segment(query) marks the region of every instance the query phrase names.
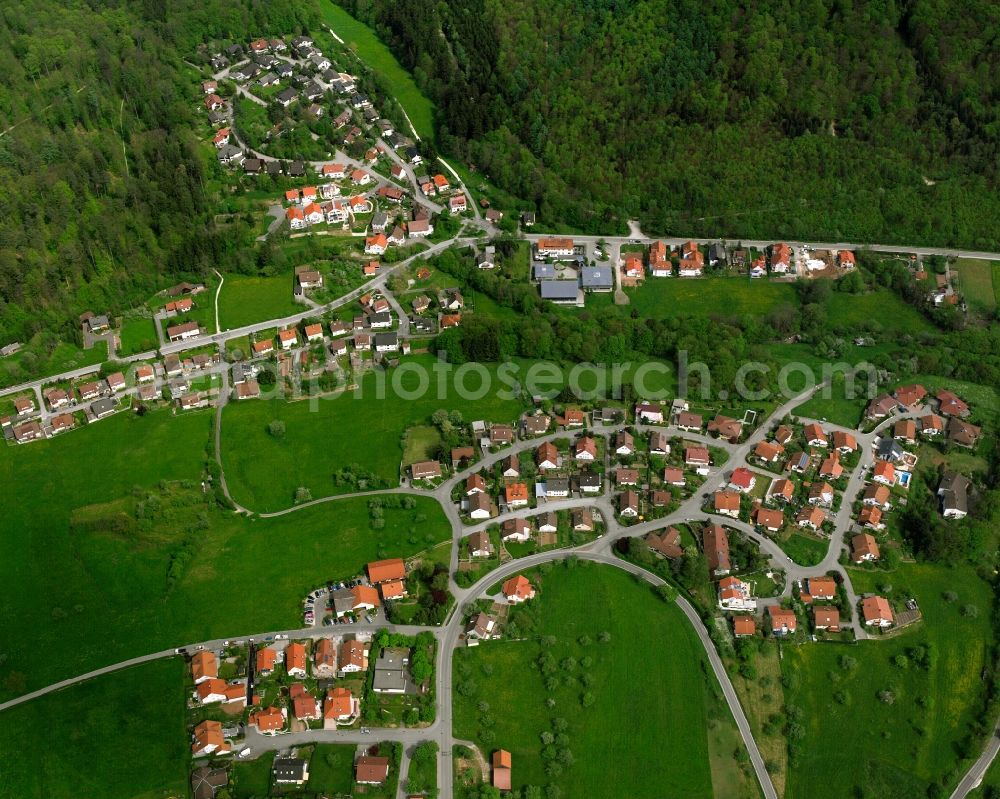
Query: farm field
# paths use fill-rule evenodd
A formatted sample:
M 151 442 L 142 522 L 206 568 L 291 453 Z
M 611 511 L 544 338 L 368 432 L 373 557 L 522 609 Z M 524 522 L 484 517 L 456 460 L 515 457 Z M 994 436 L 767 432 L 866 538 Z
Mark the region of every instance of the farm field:
M 215 508 L 211 496 L 198 490 L 212 418 L 210 411 L 175 416 L 157 411 L 142 418 L 123 414 L 57 439 L 28 447 L 0 449 L 0 479 L 21 501 L 11 504 L 0 535 L 0 574 L 7 588 L 0 599 L 0 614 L 5 620 L 4 662 L 0 666 L 0 696 L 6 698 L 130 657 L 209 638 L 300 626 L 300 598 L 325 580 L 352 576 L 373 558 L 411 555 L 450 537 L 450 529 L 437 503 L 417 497 L 413 508 L 386 507 L 382 529 L 371 528 L 367 499 L 347 499 L 272 519 L 249 520 Z M 94 480 L 92 470 L 77 467 L 98 451 L 104 463 L 100 480 Z M 267 584 L 268 602 L 246 602 L 246 587 Z
M 951 267 L 958 273 L 959 281 L 959 287 L 969 306 L 972 310 L 989 317 L 996 309 L 1000 294 L 1000 269 L 993 262 L 977 259 L 957 259 Z
M 226 279 L 219 296 L 219 310 L 221 330 L 234 329 L 257 322 L 284 317 L 306 310 L 306 306 L 295 303 L 292 297 L 292 278 L 290 273 L 272 277 L 253 277 L 242 275 L 231 275 Z
M 405 394 L 418 388 L 420 377 L 411 371 L 401 372 L 399 392 L 392 390 L 392 371 L 387 376 L 385 399 L 376 399 L 378 375 L 369 372 L 361 379 L 361 395 L 351 392 L 319 400 L 314 408 L 309 401 L 291 402 L 276 400 L 227 405 L 223 415 L 222 456 L 229 486 L 238 502 L 259 512 L 272 512 L 291 506 L 296 488 L 307 487 L 314 498 L 357 490 L 356 485 L 335 485 L 332 476 L 336 471 L 354 465 L 374 478 L 366 484 L 369 488 L 398 485 L 404 431 L 412 425 L 426 423 L 436 409 L 460 410 L 468 421 L 475 419 L 512 422 L 522 408 L 520 401 L 500 399 L 492 392 L 481 400 L 463 400 L 452 390 L 441 400 L 430 367 L 434 359 L 429 356 L 417 356 L 402 362 L 425 366 L 432 381 L 429 390 L 414 399 L 405 399 Z M 285 422 L 285 435 L 278 439 L 268 433 L 268 426 L 274 418 Z M 467 384 L 472 388 L 479 384 L 472 376 Z
M 324 22 L 370 67 L 381 76 L 390 92 L 403 108 L 420 137 L 434 139 L 433 113 L 433 104 L 422 94 L 410 74 L 398 62 L 387 47 L 368 26 L 354 18 L 331 0 L 320 0 L 319 5 Z
M 179 658 L 165 659 L 92 680 L 0 712 L 0 751 L 5 752 L 0 794 L 4 799 L 76 799 L 83 796 L 107 799 L 164 799 L 186 795 L 188 758 L 183 689 L 183 661 Z
M 861 643 L 857 646 L 827 645 L 784 648 L 783 672 L 787 682 L 785 704 L 801 708 L 805 735 L 798 743 L 799 757 L 789 769 L 786 797 L 794 799 L 822 794 L 834 796 L 870 795 L 891 799 L 927 795 L 929 785 L 939 783 L 947 796 L 955 777 L 969 726 L 980 718 L 985 686 L 979 677 L 989 657 L 991 590 L 970 567 L 945 568 L 927 565 L 904 565 L 891 574 L 852 569 L 852 579 L 856 592 L 885 591 L 885 583 L 891 583 L 891 598 L 917 598 L 924 620 L 893 637 Z M 930 652 L 929 667 L 922 665 L 919 648 Z M 946 590 L 955 590 L 959 597 L 951 603 L 943 598 Z M 968 750 L 979 754 L 978 738 Z M 976 616 L 962 609 L 971 605 L 977 608 Z
M 540 578 L 537 608 L 527 611 L 538 623 L 519 627 L 524 639 L 490 642 L 455 652 L 455 736 L 475 741 L 486 754 L 500 747 L 512 751 L 514 786 L 558 784 L 565 796 L 712 797 L 714 774 L 729 796 L 757 796 L 755 785 L 735 763 L 731 738 L 721 753 L 711 749 L 708 730 L 736 729 L 725 705 L 717 702 L 714 678 L 706 675 L 705 656 L 694 632 L 676 605 L 666 605 L 626 574 L 611 567 L 569 562 L 554 566 Z M 543 731 L 559 732 L 552 719 L 565 719 L 567 741 L 560 745 L 572 751 L 572 764 L 563 766 L 559 775 L 548 776 L 541 756 Z M 549 691 L 534 665 L 544 653 L 557 665 L 551 676 L 559 683 Z M 486 701 L 491 724 L 484 724 L 481 703 Z M 540 635 L 556 639 L 550 647 L 538 644 Z M 607 710 L 599 724 L 593 723 L 593 714 Z M 546 707 L 547 696 L 556 700 L 553 708 Z M 655 749 L 656 768 L 649 767 Z M 611 639 L 600 641 L 606 630 Z

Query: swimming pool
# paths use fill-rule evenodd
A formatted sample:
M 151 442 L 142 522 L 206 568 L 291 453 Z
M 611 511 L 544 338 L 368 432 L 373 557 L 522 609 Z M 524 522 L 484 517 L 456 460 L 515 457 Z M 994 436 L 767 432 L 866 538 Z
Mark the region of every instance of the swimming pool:
M 900 486 L 907 489 L 912 476 L 910 472 L 900 471 L 898 474 L 898 482 Z

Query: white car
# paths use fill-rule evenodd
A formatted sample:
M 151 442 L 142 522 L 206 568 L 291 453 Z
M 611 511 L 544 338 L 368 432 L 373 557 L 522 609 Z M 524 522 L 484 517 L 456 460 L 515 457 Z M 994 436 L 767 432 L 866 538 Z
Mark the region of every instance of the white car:
M 244 747 L 238 754 L 238 758 L 246 758 L 251 755 L 251 751 L 250 747 Z

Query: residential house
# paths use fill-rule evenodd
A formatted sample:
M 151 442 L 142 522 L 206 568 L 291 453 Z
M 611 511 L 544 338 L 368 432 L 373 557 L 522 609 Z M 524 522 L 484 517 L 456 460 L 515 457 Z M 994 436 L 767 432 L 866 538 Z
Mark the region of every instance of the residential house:
M 356 640 L 346 640 L 341 643 L 339 651 L 339 657 L 340 671 L 342 674 L 362 672 L 368 670 L 368 650 L 363 642 Z
M 191 748 L 192 757 L 198 757 L 211 755 L 215 756 L 227 754 L 231 751 L 231 747 L 224 737 L 221 722 L 212 720 L 204 720 L 195 726 L 192 736 L 193 740 Z
M 328 638 L 320 638 L 315 642 L 313 653 L 313 675 L 318 679 L 333 678 L 337 671 L 337 665 L 336 648 L 332 639 Z
M 916 406 L 928 395 L 926 390 L 922 385 L 915 384 L 900 387 L 895 390 L 895 397 L 901 408 L 905 410 Z
M 724 610 L 741 611 L 752 611 L 756 610 L 757 603 L 752 594 L 750 585 L 733 576 L 726 576 L 719 582 L 718 601 L 719 607 Z
M 968 514 L 968 495 L 971 481 L 963 475 L 952 471 L 945 471 L 940 482 L 937 492 L 941 502 L 942 514 L 946 519 L 962 519 Z
M 836 606 L 822 605 L 813 607 L 813 615 L 814 629 L 818 631 L 839 632 L 840 628 L 839 621 L 839 610 Z
M 668 466 L 664 468 L 663 482 L 668 485 L 682 487 L 685 485 L 685 480 L 682 468 L 672 466 Z
M 948 440 L 962 447 L 971 448 L 975 447 L 981 435 L 981 428 L 963 421 L 956 417 L 950 417 L 947 422 L 946 433 Z
M 724 490 L 719 490 L 714 493 L 713 500 L 714 512 L 734 518 L 738 518 L 740 509 L 740 494 L 734 491 Z
M 819 531 L 826 519 L 826 514 L 820 507 L 803 507 L 796 516 L 796 524 L 801 527 Z
M 703 531 L 703 550 L 707 560 L 710 571 L 715 576 L 723 576 L 729 573 L 731 569 L 729 541 L 727 531 L 719 524 L 708 524 Z
M 811 505 L 828 507 L 832 504 L 834 497 L 834 492 L 832 487 L 826 482 L 816 482 L 811 485 L 808 494 L 808 501 Z
M 790 480 L 785 478 L 781 478 L 773 481 L 769 487 L 766 498 L 771 501 L 783 503 L 790 502 L 794 496 L 795 488 L 795 484 Z
M 207 650 L 202 650 L 195 653 L 191 659 L 190 664 L 192 679 L 195 685 L 197 685 L 209 679 L 214 679 L 218 677 L 218 662 L 214 652 Z
M 776 605 L 771 605 L 767 608 L 772 634 L 776 637 L 782 637 L 790 635 L 794 635 L 797 629 L 797 619 L 793 611 Z
M 877 626 L 881 628 L 886 628 L 890 626 L 894 623 L 894 616 L 888 600 L 883 597 L 877 596 L 867 596 L 862 601 L 862 613 L 864 620 L 865 626 Z
M 728 487 L 740 493 L 748 493 L 752 491 L 756 483 L 756 477 L 753 472 L 744 467 L 738 467 L 732 473 L 728 483 Z
M 658 404 L 642 402 L 635 405 L 635 417 L 637 422 L 653 424 L 662 424 L 664 421 L 663 408 Z
M 675 426 L 682 430 L 690 432 L 697 432 L 701 430 L 703 426 L 703 419 L 701 415 L 685 411 L 679 411 L 675 418 Z
M 913 445 L 916 441 L 916 422 L 912 419 L 900 419 L 893 425 L 893 438 L 897 441 Z
M 490 640 L 498 637 L 498 633 L 496 620 L 485 613 L 481 612 L 471 621 L 466 629 L 466 638 L 473 640 Z
M 537 468 L 541 471 L 556 469 L 561 466 L 561 457 L 557 448 L 551 442 L 543 442 L 535 451 L 535 461 Z
M 756 624 L 753 616 L 740 615 L 733 618 L 733 633 L 736 638 L 751 637 L 756 635 Z
M 596 440 L 588 436 L 584 436 L 576 441 L 573 446 L 574 456 L 575 460 L 582 461 L 594 461 L 597 456 Z
M 389 766 L 389 758 L 383 757 L 364 756 L 358 759 L 355 765 L 355 781 L 362 785 L 382 785 L 388 780 Z
M 851 542 L 851 560 L 856 564 L 878 560 L 880 556 L 880 551 L 877 543 L 874 537 L 867 533 L 861 533 L 852 537 Z
M 832 442 L 833 448 L 842 454 L 848 454 L 857 450 L 858 447 L 856 437 L 850 433 L 839 431 L 834 431 L 832 435 Z
M 285 715 L 281 709 L 272 706 L 251 713 L 248 720 L 248 725 L 256 727 L 259 733 L 271 735 L 283 730 L 285 722 Z
M 516 604 L 532 599 L 535 595 L 535 590 L 529 581 L 522 575 L 517 575 L 504 582 L 502 588 L 502 593 L 509 603 Z
M 324 699 L 323 708 L 324 727 L 329 722 L 330 726 L 334 726 L 338 723 L 348 723 L 359 714 L 360 703 L 346 687 L 339 686 L 328 690 Z
M 622 430 L 614 435 L 613 445 L 615 454 L 622 456 L 632 456 L 635 452 L 635 444 L 633 436 L 627 431 Z
M 815 423 L 812 423 L 805 426 L 804 431 L 804 437 L 808 446 L 825 447 L 828 445 L 827 435 L 820 425 Z
M 627 518 L 636 518 L 639 514 L 639 495 L 634 491 L 628 490 L 619 495 L 618 503 L 620 515 Z
M 430 480 L 440 478 L 442 475 L 440 461 L 430 461 L 418 462 L 411 465 L 411 477 L 415 480 Z
M 652 455 L 665 456 L 669 455 L 671 450 L 668 437 L 666 433 L 661 431 L 651 431 L 649 438 L 649 453 Z
M 766 508 L 759 506 L 752 511 L 751 515 L 755 524 L 771 534 L 776 533 L 780 531 L 784 525 L 784 514 L 780 511 Z
M 944 421 L 942 417 L 935 414 L 930 414 L 920 418 L 919 423 L 920 433 L 925 436 L 932 437 L 936 437 L 940 435 L 944 432 Z
M 784 453 L 784 447 L 776 442 L 768 441 L 760 441 L 754 449 L 754 456 L 760 459 L 767 463 L 774 463 L 778 461 Z
M 858 523 L 866 529 L 881 530 L 885 528 L 885 524 L 881 522 L 883 511 L 878 507 L 869 505 L 862 508 L 858 518 Z
M 939 414 L 946 416 L 950 416 L 967 417 L 970 413 L 969 407 L 964 401 L 951 391 L 945 390 L 940 390 L 937 394 L 937 399 L 939 403 Z
M 527 484 L 522 483 L 513 483 L 506 486 L 504 490 L 505 502 L 509 510 L 528 506 L 529 500 L 529 496 Z
M 488 494 L 482 493 L 475 493 L 469 496 L 468 505 L 468 513 L 470 517 L 475 520 L 482 520 L 491 518 L 493 514 L 492 503 Z
M 307 668 L 306 651 L 303 644 L 296 642 L 291 642 L 285 650 L 285 662 L 286 672 L 289 676 L 298 677 L 305 677 L 307 673 Z
M 574 531 L 581 532 L 593 532 L 595 528 L 593 514 L 589 508 L 576 508 L 571 511 L 571 525 Z
M 680 533 L 678 529 L 674 527 L 669 527 L 659 533 L 653 531 L 645 536 L 645 542 L 654 553 L 663 557 L 670 559 L 675 559 L 683 556 L 684 551 L 680 543 Z
M 892 463 L 884 461 L 879 461 L 874 464 L 872 479 L 877 482 L 887 486 L 891 486 L 895 484 L 895 469 Z
M 488 533 L 484 531 L 472 534 L 468 539 L 468 545 L 470 556 L 474 558 L 488 558 L 493 556 L 493 547 Z
M 618 486 L 638 486 L 640 479 L 640 475 L 637 469 L 618 468 L 615 473 L 615 481 Z
M 518 518 L 510 519 L 504 521 L 501 527 L 501 538 L 504 543 L 509 542 L 524 543 L 531 539 L 531 529 L 529 524 L 526 520 Z
M 709 423 L 707 428 L 709 433 L 715 433 L 720 437 L 728 440 L 734 443 L 738 441 L 742 434 L 742 422 L 719 414 Z

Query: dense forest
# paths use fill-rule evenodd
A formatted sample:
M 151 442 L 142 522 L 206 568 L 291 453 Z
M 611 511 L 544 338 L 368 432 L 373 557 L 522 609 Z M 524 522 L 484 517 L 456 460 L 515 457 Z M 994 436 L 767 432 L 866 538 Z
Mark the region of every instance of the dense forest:
M 218 231 L 212 223 L 213 200 L 205 190 L 208 165 L 195 147 L 200 95 L 196 71 L 183 63 L 206 45 L 225 40 L 244 41 L 251 35 L 307 30 L 317 19 L 314 3 L 276 4 L 261 2 L 231 3 L 220 0 L 165 0 L 139 3 L 122 0 L 58 0 L 40 5 L 26 0 L 7 0 L 0 8 L 0 68 L 5 76 L 0 89 L 0 343 L 29 339 L 38 332 L 73 338 L 75 315 L 89 308 L 99 312 L 119 312 L 164 286 L 176 275 L 202 274 L 214 265 L 224 267 L 238 257 L 239 238 L 233 230 Z
M 637 216 L 648 233 L 700 234 L 752 238 L 825 238 L 997 248 L 1000 236 L 1000 13 L 990 0 L 889 0 L 877 3 L 830 0 L 741 3 L 734 0 L 447 0 L 433 5 L 416 0 L 339 0 L 349 11 L 375 27 L 438 107 L 438 147 L 478 167 L 501 187 L 533 204 L 544 222 L 607 232 L 611 223 Z

